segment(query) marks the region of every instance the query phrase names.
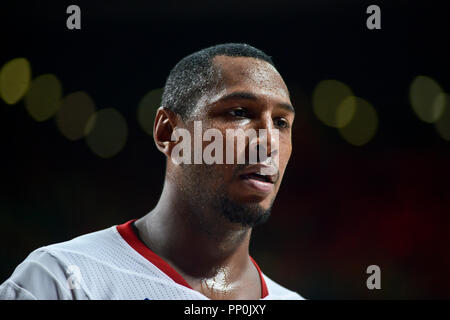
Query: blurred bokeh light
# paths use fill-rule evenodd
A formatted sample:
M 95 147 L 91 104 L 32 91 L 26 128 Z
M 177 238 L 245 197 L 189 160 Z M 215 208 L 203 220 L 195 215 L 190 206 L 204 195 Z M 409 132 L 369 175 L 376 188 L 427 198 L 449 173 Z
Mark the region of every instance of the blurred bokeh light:
M 346 98 L 340 103 L 336 112 L 336 127 L 338 128 L 342 128 L 349 124 L 353 118 L 356 110 L 357 104 L 356 97 L 354 96 L 350 96 Z
M 346 141 L 355 146 L 361 146 L 366 144 L 375 136 L 378 126 L 378 118 L 377 113 L 373 106 L 367 101 L 358 97 L 354 97 L 355 103 L 354 105 L 353 102 L 341 104 L 337 114 L 343 114 L 340 118 L 349 119 L 348 113 L 352 113 L 351 120 L 344 126 L 338 129 L 340 134 Z
M 62 92 L 62 86 L 58 78 L 52 74 L 45 74 L 33 79 L 29 90 L 25 97 L 25 105 L 28 112 L 33 119 L 40 122 L 47 120 L 56 114 L 61 104 Z
M 445 100 L 445 104 L 444 109 L 439 119 L 435 123 L 435 127 L 439 135 L 445 140 L 450 141 L 450 96 L 446 94 Z
M 318 83 L 313 92 L 312 100 L 313 106 L 313 110 L 318 119 L 322 121 L 325 124 L 331 127 L 338 127 L 337 114 L 338 107 L 345 99 L 354 95 L 351 89 L 345 84 L 337 80 L 323 80 Z
M 6 103 L 11 105 L 16 103 L 24 96 L 28 89 L 30 84 L 31 76 L 31 68 L 30 64 L 28 60 L 24 58 L 15 58 L 4 64 L 0 71 L 0 96 Z
M 95 113 L 95 104 L 91 97 L 86 93 L 82 91 L 78 91 L 67 95 L 62 101 L 61 106 L 56 115 L 55 118 L 57 126 L 61 133 L 69 140 L 77 140 L 85 136 L 86 132 L 86 126 L 90 116 Z
M 93 153 L 102 158 L 109 158 L 113 157 L 120 152 L 123 148 L 125 146 L 128 134 L 128 127 L 124 117 L 116 110 L 111 108 L 107 108 L 96 112 L 90 116 L 85 131 L 87 133 L 86 142 Z
M 137 115 L 138 121 L 142 129 L 149 135 L 153 135 L 153 128 L 156 112 L 156 110 L 160 107 L 163 90 L 164 89 L 160 88 L 156 89 L 150 91 L 140 100 L 137 111 Z
M 445 95 L 439 83 L 433 79 L 427 76 L 417 76 L 411 84 L 409 95 L 411 105 L 415 113 L 419 119 L 425 122 L 430 123 L 436 122 L 439 118 L 444 110 L 445 104 Z

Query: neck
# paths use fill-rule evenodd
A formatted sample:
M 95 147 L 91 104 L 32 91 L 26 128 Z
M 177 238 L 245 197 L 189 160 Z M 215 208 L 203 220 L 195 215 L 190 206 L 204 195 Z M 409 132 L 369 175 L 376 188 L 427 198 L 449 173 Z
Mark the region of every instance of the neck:
M 251 264 L 248 251 L 251 232 L 251 228 L 245 228 L 227 221 L 219 212 L 215 212 L 199 204 L 192 204 L 177 185 L 166 179 L 161 197 L 156 207 L 148 214 L 136 222 L 140 237 L 149 248 L 164 259 L 186 278 L 197 279 L 213 278 L 224 270 L 230 270 L 228 273 L 231 278 L 238 279 L 248 268 Z

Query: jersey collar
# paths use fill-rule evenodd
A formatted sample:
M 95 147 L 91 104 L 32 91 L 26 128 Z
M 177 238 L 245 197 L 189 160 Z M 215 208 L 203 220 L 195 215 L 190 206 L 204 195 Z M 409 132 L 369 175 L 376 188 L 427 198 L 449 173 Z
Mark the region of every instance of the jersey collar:
M 138 219 L 134 219 L 122 224 L 116 226 L 117 230 L 124 240 L 136 251 L 142 256 L 149 261 L 168 276 L 175 282 L 188 288 L 194 290 L 181 275 L 163 259 L 155 253 L 142 242 L 135 231 L 133 227 L 133 222 Z M 261 296 L 262 299 L 268 296 L 268 289 L 265 281 L 261 271 L 258 265 L 251 256 L 250 258 L 259 273 L 262 289 Z

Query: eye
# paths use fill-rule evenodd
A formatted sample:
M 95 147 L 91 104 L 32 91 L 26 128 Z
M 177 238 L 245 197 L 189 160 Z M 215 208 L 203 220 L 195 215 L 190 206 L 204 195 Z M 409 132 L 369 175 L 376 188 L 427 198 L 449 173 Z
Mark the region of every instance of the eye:
M 289 123 L 286 119 L 282 118 L 277 118 L 273 120 L 275 121 L 274 122 L 275 126 L 282 128 L 289 128 Z
M 242 118 L 244 117 L 248 117 L 248 112 L 245 108 L 239 107 L 237 108 L 235 108 L 230 111 L 230 115 L 235 116 L 233 117 L 238 117 Z

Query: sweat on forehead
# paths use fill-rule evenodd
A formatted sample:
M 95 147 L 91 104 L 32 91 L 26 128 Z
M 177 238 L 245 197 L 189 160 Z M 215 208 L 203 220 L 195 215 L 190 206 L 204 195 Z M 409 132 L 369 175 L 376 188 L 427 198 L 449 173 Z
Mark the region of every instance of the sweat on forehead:
M 274 84 L 284 86 L 283 80 L 274 66 L 262 60 L 250 57 L 241 57 L 219 56 L 213 57 L 213 63 L 219 74 L 220 80 L 225 82 L 225 84 L 230 85 L 241 82 L 252 82 L 257 85 L 266 85 L 273 86 Z
M 205 106 L 216 101 L 225 95 L 235 91 L 248 92 L 256 95 L 261 94 L 277 95 L 289 99 L 289 92 L 283 80 L 277 70 L 270 64 L 259 59 L 244 57 L 216 56 L 213 61 L 214 65 L 217 72 L 218 84 L 214 89 L 204 92 L 197 102 L 197 107 Z M 197 115 L 201 108 L 197 108 Z

